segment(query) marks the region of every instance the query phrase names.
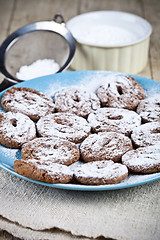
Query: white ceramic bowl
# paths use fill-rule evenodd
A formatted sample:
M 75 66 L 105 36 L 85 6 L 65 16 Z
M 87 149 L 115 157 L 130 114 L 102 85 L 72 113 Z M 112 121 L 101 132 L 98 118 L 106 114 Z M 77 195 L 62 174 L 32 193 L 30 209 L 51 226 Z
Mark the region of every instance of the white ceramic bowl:
M 91 12 L 79 15 L 69 20 L 66 25 L 73 35 L 77 42 L 76 54 L 71 65 L 72 69 L 77 70 L 106 70 L 122 72 L 133 74 L 135 74 L 143 70 L 147 63 L 149 46 L 150 36 L 152 32 L 152 28 L 150 24 L 144 19 L 140 17 L 133 14 L 123 12 L 113 11 L 97 11 L 95 12 Z

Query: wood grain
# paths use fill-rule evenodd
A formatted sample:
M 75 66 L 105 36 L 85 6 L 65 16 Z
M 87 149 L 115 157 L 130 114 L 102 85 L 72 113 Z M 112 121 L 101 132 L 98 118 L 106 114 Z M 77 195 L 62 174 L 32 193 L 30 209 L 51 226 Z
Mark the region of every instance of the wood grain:
M 11 25 L 14 10 L 15 2 L 14 0 L 10 1 L 12 0 L 0 0 L 0 44 L 2 43 L 9 33 L 10 27 L 10 23 Z M 0 83 L 2 82 L 3 78 L 2 74 L 1 76 L 0 74 Z
M 158 81 L 160 81 L 160 1 L 158 0 L 151 0 L 153 1 L 147 0 L 143 0 L 144 2 L 144 6 L 145 18 L 151 23 L 153 30 L 153 32 L 151 36 L 150 53 L 150 65 L 152 74 L 152 78 Z

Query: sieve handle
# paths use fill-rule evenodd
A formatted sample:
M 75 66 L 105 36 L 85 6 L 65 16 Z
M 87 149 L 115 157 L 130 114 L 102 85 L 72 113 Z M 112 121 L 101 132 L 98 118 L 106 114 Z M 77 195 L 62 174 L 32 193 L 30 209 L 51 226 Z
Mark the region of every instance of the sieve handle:
M 59 24 L 65 23 L 63 16 L 60 14 L 55 14 L 54 19 L 53 17 L 53 21 L 57 22 L 55 23 L 61 23 Z
M 15 83 L 10 82 L 6 79 L 4 79 L 0 85 L 0 92 L 4 90 L 9 87 L 13 86 Z

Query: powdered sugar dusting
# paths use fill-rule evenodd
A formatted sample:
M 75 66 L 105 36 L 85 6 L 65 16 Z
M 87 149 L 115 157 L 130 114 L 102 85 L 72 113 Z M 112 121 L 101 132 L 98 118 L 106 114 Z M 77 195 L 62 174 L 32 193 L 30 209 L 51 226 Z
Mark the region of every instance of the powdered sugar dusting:
M 127 76 L 127 74 L 123 74 L 118 72 L 116 73 L 110 72 L 112 71 L 108 71 L 106 76 L 104 73 L 105 72 L 95 72 L 91 74 L 85 76 L 81 78 L 78 82 L 78 88 L 85 89 L 87 89 L 87 91 L 96 93 L 97 88 L 101 85 L 106 84 L 104 83 L 108 80 L 107 79 L 115 78 L 115 76 L 124 75 L 122 76 Z M 68 82 L 66 84 L 65 81 L 61 82 L 62 81 L 56 82 L 56 81 L 51 84 L 50 84 L 48 88 L 46 89 L 45 94 L 49 96 L 54 96 L 56 92 L 58 92 L 62 90 L 68 89 L 70 87 L 77 88 L 77 83 L 69 85 Z
M 142 87 L 139 83 L 135 81 L 135 79 L 130 76 L 110 76 L 112 77 L 106 79 L 105 83 L 100 86 L 97 90 L 97 95 L 100 100 L 103 107 L 104 107 L 125 108 L 131 110 L 135 110 L 140 100 L 145 98 L 145 93 Z
M 40 135 L 40 136 L 47 137 L 57 137 L 71 141 L 77 143 L 81 142 L 84 139 L 89 135 L 90 131 L 90 127 L 86 120 L 84 118 L 68 113 L 57 113 L 55 114 L 51 114 L 41 118 L 37 123 L 37 128 Z
M 112 160 L 116 162 L 120 161 L 122 155 L 126 152 L 132 149 L 132 145 L 131 141 L 127 136 L 113 132 L 102 132 L 104 133 L 92 134 L 88 136 L 82 143 L 80 147 L 81 155 L 84 161 L 88 162 L 93 161 L 108 160 Z
M 151 88 L 150 86 L 150 89 L 146 91 L 146 97 L 148 98 L 153 96 L 159 94 L 160 90 L 159 88 L 156 87 L 158 86 L 154 87 L 156 86 L 152 86 Z
M 144 182 L 148 180 L 149 182 L 150 180 L 155 178 L 156 179 L 159 175 L 160 177 L 160 173 L 144 174 L 134 174 L 130 173 L 128 177 L 122 182 L 119 184 L 122 185 L 122 186 L 127 184 L 128 185 L 132 184 L 136 184 Z
M 99 184 L 99 181 L 102 181 L 101 184 L 108 182 L 108 183 L 113 181 L 118 182 L 122 180 L 127 177 L 128 173 L 128 170 L 126 166 L 118 163 L 114 163 L 113 161 L 102 161 L 100 162 L 93 162 L 87 163 L 83 165 L 77 167 L 74 171 L 74 173 L 77 179 L 81 181 L 83 178 L 84 180 L 84 182 L 88 180 L 91 181 L 91 184 Z
M 126 109 L 106 108 L 101 108 L 99 109 L 93 113 L 90 114 L 87 119 L 94 132 L 98 132 L 107 131 L 107 132 L 112 131 L 122 133 L 126 135 L 129 135 L 135 127 L 139 126 L 141 123 L 141 119 L 139 115 L 133 111 L 128 110 Z
M 97 96 L 92 92 L 88 92 L 87 89 L 86 89 L 71 87 L 70 89 L 64 90 L 58 93 L 57 92 L 54 99 L 55 101 L 55 105 L 56 109 L 60 112 L 68 112 L 73 113 L 79 116 L 86 117 L 88 116 L 88 114 L 99 108 L 100 108 L 100 102 Z
M 17 147 L 30 140 L 36 137 L 36 130 L 35 125 L 33 121 L 31 121 L 29 117 L 20 113 L 8 112 L 7 113 L 3 113 L 0 124 L 0 132 L 1 136 L 0 137 L 4 144 L 5 145 L 5 144 L 3 140 L 4 137 L 7 145 L 5 146 L 10 146 L 7 144 L 10 144 L 11 146 L 10 145 L 11 148 L 13 143 L 13 147 Z
M 62 164 L 69 165 L 78 160 L 79 158 L 79 150 L 77 146 L 73 143 L 65 140 L 60 139 L 55 137 L 56 138 L 37 138 L 23 145 L 21 150 L 23 159 L 27 159 L 34 158 L 38 160 L 41 160 L 53 163 L 57 163 Z
M 160 170 L 160 143 L 155 145 L 136 149 L 137 150 L 132 150 L 128 152 L 122 156 L 122 163 L 126 165 L 129 169 L 134 171 L 137 172 L 155 172 Z
M 131 135 L 132 140 L 137 147 L 142 146 L 140 147 L 152 145 L 158 143 L 160 143 L 160 122 L 158 121 L 156 122 L 151 122 L 143 124 L 135 128 L 134 129 L 132 134 Z
M 155 94 L 154 96 L 146 98 L 147 99 L 142 100 L 138 106 L 136 112 L 137 110 L 137 112 L 142 118 L 145 122 L 158 121 L 156 120 L 160 119 L 160 94 Z
M 27 88 L 16 88 L 14 87 L 6 91 L 2 98 L 2 104 L 7 111 L 19 112 L 23 113 L 34 119 L 35 117 L 37 121 L 41 116 L 47 115 L 45 114 L 54 112 L 55 108 L 54 104 L 51 98 L 50 98 L 36 90 L 31 89 Z
M 3 160 L 3 163 L 8 165 L 9 167 L 9 165 L 13 167 L 14 161 L 16 159 L 20 159 L 21 157 L 21 153 L 19 149 L 8 148 L 0 144 L 0 150 L 3 154 L 3 159 L 0 160 L 0 161 Z
M 28 159 L 30 160 L 25 160 L 29 163 L 33 163 L 37 168 L 37 169 L 42 170 L 44 170 L 49 174 L 53 175 L 58 174 L 60 176 L 65 174 L 70 175 L 72 175 L 72 172 L 68 166 L 67 168 L 67 166 L 55 163 L 45 162 L 41 160 L 37 161 L 39 160 L 33 159 Z

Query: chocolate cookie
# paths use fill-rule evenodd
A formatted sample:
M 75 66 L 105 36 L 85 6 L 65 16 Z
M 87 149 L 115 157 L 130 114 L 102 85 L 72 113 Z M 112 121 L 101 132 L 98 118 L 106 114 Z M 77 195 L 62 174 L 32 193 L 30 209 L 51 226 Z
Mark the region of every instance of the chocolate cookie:
M 89 135 L 82 143 L 80 147 L 81 156 L 84 161 L 89 162 L 96 161 L 111 160 L 115 162 L 116 162 L 120 161 L 123 154 L 132 149 L 132 143 L 130 139 L 126 136 L 125 135 L 113 132 L 102 132 L 104 133 L 93 134 Z
M 141 101 L 138 106 L 136 112 L 137 110 L 137 112 L 141 117 L 144 123 L 149 122 L 156 121 L 160 120 L 160 95 L 155 95 L 151 97 L 149 97 Z
M 160 143 L 160 122 L 149 122 L 151 123 L 146 123 L 134 129 L 131 135 L 131 138 L 133 142 L 136 147 L 143 147 L 151 145 L 158 143 Z
M 122 163 L 127 166 L 130 171 L 138 173 L 152 173 L 159 172 L 160 170 L 160 143 L 155 145 L 145 147 L 141 147 L 135 150 L 132 150 L 126 153 L 122 156 Z
M 141 124 L 141 119 L 139 115 L 136 112 L 125 109 L 107 108 L 101 108 L 99 109 L 93 113 L 91 113 L 88 117 L 87 121 L 88 121 L 91 127 L 93 132 L 105 132 L 103 131 L 109 132 L 113 132 L 122 133 L 126 135 L 127 136 L 129 136 L 133 129 Z
M 50 162 L 46 162 L 38 160 L 32 159 L 25 160 L 21 159 L 22 160 L 16 160 L 14 163 L 14 170 L 19 174 L 28 178 L 30 178 L 39 181 L 50 183 L 67 183 L 71 181 L 73 176 L 73 174 L 71 170 L 67 166 L 60 164 Z
M 12 87 L 5 92 L 1 100 L 1 103 L 4 109 L 8 110 L 6 111 L 18 112 L 22 113 L 30 117 L 33 121 L 37 121 L 39 118 L 55 111 L 55 106 L 52 100 L 44 94 L 39 92 L 39 91 L 29 88 L 22 87 L 16 88 L 17 87 Z
M 98 98 L 95 94 L 88 91 L 82 88 L 70 88 L 57 93 L 55 96 L 54 101 L 55 99 L 55 105 L 58 112 L 65 112 L 72 113 L 85 118 L 92 112 L 100 108 L 100 102 Z
M 30 141 L 22 146 L 21 153 L 23 159 L 35 159 L 55 163 L 63 164 L 65 165 L 69 165 L 77 161 L 78 161 L 80 155 L 78 147 L 73 143 L 66 140 L 61 139 L 54 137 L 52 138 L 37 138 L 31 141 Z
M 83 141 L 90 133 L 90 127 L 86 120 L 83 118 L 73 114 L 69 113 L 54 113 L 56 114 L 51 114 L 41 118 L 37 123 L 37 129 L 40 136 L 47 137 L 57 137 L 68 140 L 75 143 L 79 143 Z
M 140 101 L 141 100 L 145 98 L 145 93 L 143 88 L 133 77 L 129 76 L 113 76 L 106 78 L 105 83 L 105 84 L 100 86 L 97 90 L 97 95 L 100 100 L 103 107 L 126 108 L 124 109 L 135 110 L 137 106 Z
M 74 175 L 77 181 L 83 184 L 92 185 L 99 185 L 110 184 L 114 184 L 118 183 L 127 178 L 128 174 L 128 170 L 126 166 L 119 163 L 115 163 L 112 161 L 94 161 L 96 162 L 91 162 L 81 165 L 77 166 L 77 167 L 74 171 Z
M 0 143 L 5 146 L 7 147 L 14 148 L 20 148 L 22 144 L 23 144 L 28 141 L 34 139 L 36 136 L 36 132 L 35 123 L 27 116 L 20 113 L 8 112 L 6 113 L 1 113 L 0 116 Z

